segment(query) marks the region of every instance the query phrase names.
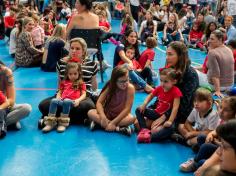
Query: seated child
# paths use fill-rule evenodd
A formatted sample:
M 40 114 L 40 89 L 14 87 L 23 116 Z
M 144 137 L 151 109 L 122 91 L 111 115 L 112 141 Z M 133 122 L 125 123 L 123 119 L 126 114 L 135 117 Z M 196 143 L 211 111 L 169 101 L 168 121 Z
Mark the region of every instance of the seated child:
M 42 49 L 44 47 L 45 35 L 44 29 L 39 25 L 39 20 L 40 20 L 38 16 L 36 15 L 32 15 L 33 21 L 34 19 L 34 25 L 35 23 L 34 27 L 31 32 L 31 36 L 35 47 L 38 49 Z
M 116 0 L 115 9 L 115 16 L 116 18 L 120 18 L 121 20 L 123 11 L 125 8 L 125 7 L 123 3 L 118 0 Z
M 152 73 L 155 73 L 156 74 L 154 70 L 153 69 L 152 65 L 152 61 L 154 61 L 155 53 L 154 49 L 157 45 L 157 41 L 155 37 L 148 37 L 146 41 L 146 45 L 147 49 L 143 51 L 138 61 L 139 61 L 140 65 L 142 69 L 151 69 Z M 151 83 L 148 84 L 152 85 L 152 81 Z M 153 74 L 152 75 L 153 77 Z
M 82 76 L 81 65 L 77 63 L 73 62 L 69 62 L 66 67 L 65 76 L 65 80 L 60 83 L 60 89 L 57 94 L 56 98 L 52 99 L 51 104 L 50 102 L 49 112 L 48 116 L 44 117 L 45 122 L 46 126 L 42 129 L 43 132 L 47 132 L 51 131 L 58 123 L 57 131 L 60 132 L 64 132 L 70 121 L 69 115 L 71 107 L 75 107 L 80 105 L 80 102 L 86 98 L 86 86 L 82 79 Z M 58 106 L 62 106 L 62 111 L 61 116 L 57 118 L 56 115 L 57 110 Z
M 194 147 L 195 152 L 197 152 L 194 158 L 192 158 L 185 162 L 180 165 L 180 170 L 183 172 L 192 172 L 196 171 L 198 167 L 199 167 L 216 151 L 220 144 L 220 141 L 218 136 L 216 132 L 216 130 L 212 131 L 206 135 L 199 135 L 197 141 L 198 141 L 197 146 L 198 149 L 196 151 L 196 146 Z M 232 97 L 227 97 L 223 98 L 220 104 L 216 103 L 218 111 L 219 114 L 221 119 L 220 120 L 217 125 L 219 125 L 218 126 L 227 122 L 230 120 L 235 119 L 236 111 L 235 106 L 236 108 L 236 97 L 234 96 L 230 96 Z
M 131 114 L 131 110 L 134 98 L 135 90 L 132 84 L 129 83 L 128 69 L 124 66 L 117 66 L 112 70 L 111 78 L 108 82 L 104 87 L 97 101 L 96 105 L 96 109 L 93 109 L 88 112 L 88 116 L 91 121 L 90 128 L 92 130 L 94 130 L 96 124 L 100 126 L 107 131 L 114 132 L 118 132 L 127 135 L 131 136 L 131 128 L 128 126 L 134 123 L 135 118 L 133 118 Z
M 7 129 L 6 122 L 6 118 L 5 120 L 6 116 L 6 112 L 5 110 L 0 108 L 0 139 L 4 138 L 6 135 Z M 7 103 L 6 98 L 2 91 L 0 91 L 0 105 L 4 104 L 2 103 Z
M 62 9 L 60 13 L 60 18 L 63 18 L 67 20 L 71 17 L 72 12 L 70 8 L 69 7 L 69 6 L 65 1 L 62 5 Z
M 172 109 L 171 116 L 167 119 L 163 120 L 160 124 L 155 130 L 155 132 L 159 132 L 165 128 L 169 128 L 173 126 L 175 118 L 177 114 L 180 103 L 180 99 L 182 95 L 181 91 L 175 86 L 180 76 L 180 74 L 173 69 L 171 68 L 166 68 L 160 71 L 160 77 L 161 85 L 155 88 L 152 93 L 148 95 L 143 104 L 136 109 L 136 115 L 140 129 L 140 130 L 137 137 L 137 141 L 147 143 L 151 142 L 152 138 L 151 133 L 148 126 L 147 125 L 147 121 L 154 121 L 159 118 L 167 111 L 171 109 Z M 155 97 L 159 98 L 155 109 L 147 108 L 148 103 Z
M 197 136 L 200 134 L 206 134 L 206 135 L 213 130 L 215 130 L 217 126 L 219 120 L 219 116 L 217 112 L 213 109 L 213 101 L 211 93 L 208 89 L 204 88 L 198 88 L 195 94 L 194 103 L 194 108 L 188 117 L 185 123 L 185 124 L 179 126 L 179 131 L 182 136 L 187 140 L 187 145 L 191 146 L 197 143 Z
M 142 68 L 139 62 L 134 58 L 135 54 L 135 49 L 133 46 L 129 46 L 125 48 L 125 53 L 128 58 L 132 61 L 133 67 L 134 68 L 131 68 L 129 72 L 130 72 L 131 75 L 133 71 L 135 72 L 137 76 L 141 77 L 144 81 L 147 80 L 147 82 L 149 85 L 153 85 L 152 72 L 150 68 L 148 67 Z M 130 75 L 130 77 L 131 81 L 137 84 L 138 85 L 139 85 L 134 77 Z M 125 63 L 122 59 L 118 64 L 119 65 L 121 65 Z
M 199 48 L 204 51 L 206 51 L 206 48 L 201 40 L 202 36 L 203 36 L 203 32 L 199 30 L 199 26 L 198 22 L 194 22 L 191 30 L 190 31 L 188 39 L 188 43 L 189 47 L 198 48 Z

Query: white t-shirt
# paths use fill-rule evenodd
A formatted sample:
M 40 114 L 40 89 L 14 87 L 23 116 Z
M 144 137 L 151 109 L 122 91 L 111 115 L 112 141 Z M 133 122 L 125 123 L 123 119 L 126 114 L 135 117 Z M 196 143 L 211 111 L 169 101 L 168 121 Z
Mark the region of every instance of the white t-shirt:
M 236 0 L 228 0 L 227 5 L 228 15 L 232 16 L 235 15 L 236 15 Z
M 144 20 L 141 24 L 141 28 L 144 29 L 147 27 L 147 20 Z M 153 21 L 154 26 L 157 26 L 157 22 L 158 21 L 154 20 Z
M 190 123 L 194 123 L 193 129 L 194 128 L 196 130 L 200 131 L 211 130 L 215 130 L 218 124 L 219 120 L 219 116 L 217 112 L 213 110 L 206 116 L 208 117 L 203 117 L 201 118 L 198 111 L 194 108 L 190 114 L 187 119 Z
M 130 0 L 130 4 L 134 6 L 139 6 L 140 4 L 139 0 Z
M 197 0 L 189 0 L 188 4 L 196 5 L 197 4 Z

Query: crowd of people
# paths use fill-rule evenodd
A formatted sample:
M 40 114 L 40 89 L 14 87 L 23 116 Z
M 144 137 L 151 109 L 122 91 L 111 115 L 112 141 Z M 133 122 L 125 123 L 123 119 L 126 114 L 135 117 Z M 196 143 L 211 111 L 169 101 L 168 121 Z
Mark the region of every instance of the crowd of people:
M 195 176 L 219 175 L 219 176 L 236 174 L 236 100 L 235 92 L 236 58 L 236 0 L 163 0 L 145 1 L 133 0 L 127 1 L 111 0 L 104 2 L 100 2 L 89 0 L 78 0 L 74 1 L 56 0 L 50 2 L 23 0 L 1 1 L 0 6 L 0 40 L 4 39 L 9 47 L 9 53 L 15 61 L 15 67 L 40 67 L 43 72 L 58 72 L 58 89 L 54 96 L 42 100 L 38 107 L 43 116 L 39 121 L 39 129 L 46 133 L 56 128 L 58 132 L 64 132 L 70 124 L 81 123 L 88 125 L 91 131 L 99 128 L 109 132 L 116 132 L 130 136 L 133 131 L 137 131 L 137 142 L 141 143 L 160 142 L 164 140 L 172 140 L 192 148 L 196 156 L 180 165 L 180 171 L 185 172 L 195 172 Z M 15 104 L 15 90 L 12 70 L 0 62 L 0 137 L 4 138 L 10 128 L 21 129 L 20 120 L 28 116 L 32 107 L 28 104 Z M 110 42 L 116 46 L 114 51 L 113 68 L 110 79 L 98 94 L 97 78 L 98 68 L 97 62 L 91 59 L 85 39 L 71 36 L 73 29 L 100 29 L 102 42 Z M 156 85 L 154 78 L 157 74 L 154 68 L 155 48 L 158 44 L 166 45 L 166 63 L 159 71 L 160 84 Z M 189 48 L 199 49 L 207 55 L 202 67 L 193 67 L 188 52 Z M 135 92 L 141 89 L 148 94 L 142 105 L 136 106 L 135 115 L 131 113 Z M 120 33 L 115 33 L 112 29 L 111 22 L 112 18 L 120 19 Z M 140 54 L 139 45 L 143 45 L 147 48 Z M 109 67 L 102 56 L 103 69 Z M 156 102 L 150 104 L 154 97 Z

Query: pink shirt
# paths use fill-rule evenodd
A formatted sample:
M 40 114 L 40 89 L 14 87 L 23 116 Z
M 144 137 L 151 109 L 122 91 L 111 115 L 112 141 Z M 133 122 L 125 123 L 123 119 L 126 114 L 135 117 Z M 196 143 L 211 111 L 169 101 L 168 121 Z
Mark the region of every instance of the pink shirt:
M 86 91 L 86 86 L 84 82 L 81 87 L 82 88 L 74 89 L 73 88 L 73 83 L 71 81 L 67 80 L 63 81 L 62 81 L 60 85 L 60 89 L 62 92 L 61 98 L 64 99 L 68 99 L 75 100 L 79 98 L 80 98 L 81 94 L 82 96 L 82 91 Z
M 44 44 L 45 33 L 43 28 L 42 27 L 38 25 L 39 26 L 34 27 L 31 33 L 32 41 L 33 39 L 34 46 L 39 46 Z

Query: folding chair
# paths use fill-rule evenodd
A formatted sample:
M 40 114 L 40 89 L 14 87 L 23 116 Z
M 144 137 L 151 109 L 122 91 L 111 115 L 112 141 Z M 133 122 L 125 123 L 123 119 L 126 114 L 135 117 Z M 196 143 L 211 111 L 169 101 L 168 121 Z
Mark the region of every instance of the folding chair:
M 103 75 L 102 61 L 103 57 L 101 43 L 100 37 L 102 34 L 101 30 L 99 29 L 72 29 L 70 33 L 70 39 L 72 39 L 78 37 L 82 38 L 86 41 L 87 45 L 88 51 L 89 56 L 93 56 L 93 60 L 95 60 L 95 55 L 96 55 L 99 62 L 100 67 L 101 81 L 104 82 Z

